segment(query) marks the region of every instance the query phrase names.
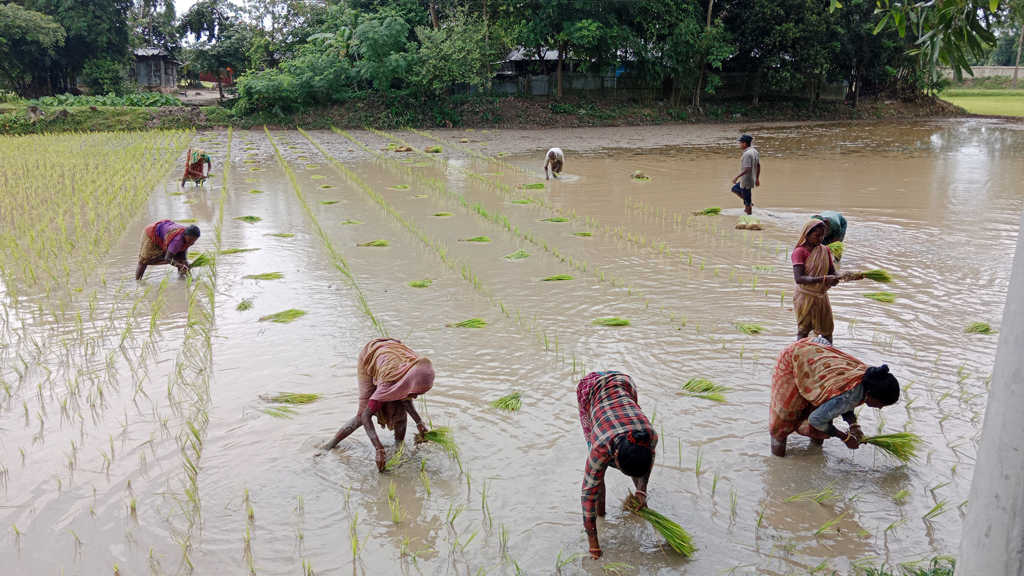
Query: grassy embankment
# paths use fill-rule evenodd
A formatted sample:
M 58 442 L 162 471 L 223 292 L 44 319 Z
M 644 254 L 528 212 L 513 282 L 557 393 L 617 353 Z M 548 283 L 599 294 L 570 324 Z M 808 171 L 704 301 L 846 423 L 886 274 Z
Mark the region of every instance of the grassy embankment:
M 973 114 L 1024 117 L 1024 71 L 1018 81 L 1018 90 L 1011 89 L 1012 78 L 1006 77 L 996 77 L 971 79 L 955 84 L 944 90 L 939 94 L 940 98 L 964 109 Z

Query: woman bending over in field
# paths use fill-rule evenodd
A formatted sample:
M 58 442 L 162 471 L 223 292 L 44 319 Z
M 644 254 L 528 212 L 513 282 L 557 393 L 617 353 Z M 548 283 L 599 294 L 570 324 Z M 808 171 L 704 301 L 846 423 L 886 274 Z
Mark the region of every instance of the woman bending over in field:
M 428 429 L 415 409 L 412 400 L 432 389 L 435 373 L 430 359 L 417 354 L 398 340 L 387 338 L 371 340 L 358 355 L 357 372 L 359 388 L 359 403 L 357 414 L 340 429 L 333 439 L 321 447 L 321 451 L 330 450 L 360 427 L 364 428 L 376 450 L 376 464 L 379 471 L 383 472 L 387 461 L 386 452 L 376 433 L 372 420 L 375 415 L 381 427 L 394 430 L 396 446 L 404 441 L 407 424 L 407 415 L 412 417 L 418 428 L 417 443 L 422 442 L 422 436 Z
M 581 424 L 590 450 L 585 469 L 585 475 L 582 487 L 582 502 L 584 527 L 588 537 L 591 557 L 597 560 L 602 554 L 596 530 L 596 516 L 605 516 L 605 471 L 610 465 L 632 478 L 636 489 L 635 496 L 639 502 L 639 508 L 646 506 L 648 481 L 653 465 L 658 437 L 651 424 L 638 405 L 635 385 L 629 376 L 619 372 L 591 372 L 578 383 L 577 392 Z
M 169 264 L 176 267 L 182 276 L 188 273 L 191 268 L 187 260 L 188 250 L 200 237 L 200 229 L 194 225 L 185 226 L 169 220 L 162 220 L 146 226 L 142 239 L 136 276 L 136 280 L 141 280 L 147 266 Z
M 209 175 L 212 166 L 211 159 L 207 152 L 200 148 L 195 149 L 189 149 L 187 153 L 185 171 L 180 185 L 184 187 L 187 181 L 202 185 Z M 204 163 L 208 169 L 204 172 Z

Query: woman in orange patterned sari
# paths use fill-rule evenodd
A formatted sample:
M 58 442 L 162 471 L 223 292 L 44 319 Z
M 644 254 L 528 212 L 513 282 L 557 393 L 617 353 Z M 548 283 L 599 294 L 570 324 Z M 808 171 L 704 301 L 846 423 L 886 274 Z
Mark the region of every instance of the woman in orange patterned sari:
M 796 287 L 793 298 L 793 302 L 798 324 L 798 340 L 808 337 L 812 329 L 831 343 L 834 328 L 832 311 L 827 293 L 829 288 L 838 284 L 839 280 L 834 267 L 831 251 L 821 242 L 828 227 L 821 220 L 811 219 L 805 223 L 796 247 L 792 253 L 792 259 Z
M 863 403 L 875 409 L 894 404 L 899 400 L 900 390 L 899 384 L 886 365 L 870 367 L 851 356 L 834 348 L 821 338 L 799 340 L 784 349 L 779 355 L 773 372 L 769 421 L 772 455 L 785 456 L 787 437 L 794 432 L 811 438 L 813 443 L 819 444 L 828 438 L 838 437 L 851 449 L 859 448 L 859 441 L 863 436 L 853 409 Z M 848 433 L 837 429 L 831 422 L 840 415 L 849 425 Z

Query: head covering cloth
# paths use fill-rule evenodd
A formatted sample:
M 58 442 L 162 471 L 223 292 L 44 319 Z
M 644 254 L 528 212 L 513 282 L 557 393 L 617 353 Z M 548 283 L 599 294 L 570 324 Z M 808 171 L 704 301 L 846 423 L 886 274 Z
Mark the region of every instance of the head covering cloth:
M 362 414 L 370 400 L 382 403 L 383 407 L 376 414 L 379 425 L 394 429 L 396 412 L 403 409 L 391 403 L 407 399 L 411 395 L 425 393 L 432 389 L 435 373 L 430 359 L 417 354 L 398 340 L 386 338 L 371 340 L 359 354 L 357 368 L 360 397 L 358 415 Z

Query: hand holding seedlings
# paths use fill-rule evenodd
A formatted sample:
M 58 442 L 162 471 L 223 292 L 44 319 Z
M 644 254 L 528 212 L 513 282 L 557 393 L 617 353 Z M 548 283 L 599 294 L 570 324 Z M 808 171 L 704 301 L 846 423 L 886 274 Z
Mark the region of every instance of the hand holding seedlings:
M 378 442 L 376 448 L 376 452 L 375 461 L 377 468 L 379 472 L 384 472 L 387 461 L 387 456 L 385 448 Z
M 859 439 L 851 433 L 848 432 L 845 438 L 842 439 L 843 443 L 850 449 L 855 450 L 859 448 L 860 444 Z

